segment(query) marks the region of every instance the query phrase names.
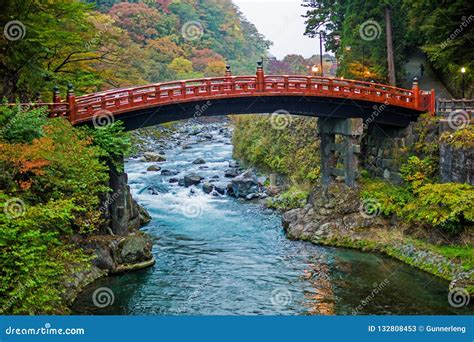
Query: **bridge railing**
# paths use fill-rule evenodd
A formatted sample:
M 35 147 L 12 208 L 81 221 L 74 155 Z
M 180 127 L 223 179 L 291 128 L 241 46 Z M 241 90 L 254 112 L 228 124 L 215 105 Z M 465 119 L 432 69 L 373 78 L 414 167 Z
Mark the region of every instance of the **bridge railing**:
M 453 112 L 458 111 L 456 110 L 461 110 L 465 111 L 470 114 L 474 113 L 474 99 L 447 99 L 439 98 L 436 102 L 436 114 L 439 115 L 446 116 Z
M 345 79 L 313 76 L 273 75 L 265 75 L 260 65 L 255 76 L 232 76 L 229 68 L 224 77 L 218 77 L 168 82 L 111 90 L 78 97 L 74 97 L 72 90 L 68 92 L 67 101 L 60 101 L 59 96 L 55 93 L 55 103 L 52 107 L 51 112 L 53 116 L 67 115 L 73 124 L 91 120 L 94 116 L 109 112 L 114 115 L 132 111 L 145 109 L 153 106 L 200 100 L 210 100 L 222 97 L 275 96 L 314 96 L 334 98 L 347 98 L 357 100 L 362 100 L 430 112 L 435 112 L 434 91 L 428 92 L 421 92 L 415 79 L 413 89 L 404 89 L 376 83 Z

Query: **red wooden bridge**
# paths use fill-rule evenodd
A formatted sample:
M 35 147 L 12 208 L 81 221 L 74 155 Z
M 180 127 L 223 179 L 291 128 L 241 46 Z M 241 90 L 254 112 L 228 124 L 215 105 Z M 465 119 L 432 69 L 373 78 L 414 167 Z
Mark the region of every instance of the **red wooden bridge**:
M 89 123 L 104 115 L 123 120 L 127 129 L 132 129 L 165 122 L 195 117 L 197 112 L 201 115 L 220 115 L 250 113 L 271 113 L 277 111 L 283 111 L 293 114 L 320 117 L 347 118 L 372 118 L 376 108 L 385 107 L 372 120 L 386 125 L 403 126 L 416 119 L 420 113 L 426 112 L 435 113 L 435 97 L 434 90 L 427 92 L 420 90 L 415 79 L 412 89 L 404 89 L 376 83 L 325 77 L 307 76 L 266 76 L 260 63 L 255 76 L 233 76 L 228 66 L 224 77 L 205 78 L 153 84 L 112 90 L 75 97 L 71 86 L 64 102 L 62 101 L 56 87 L 53 103 L 49 104 L 51 117 L 66 116 L 74 125 Z

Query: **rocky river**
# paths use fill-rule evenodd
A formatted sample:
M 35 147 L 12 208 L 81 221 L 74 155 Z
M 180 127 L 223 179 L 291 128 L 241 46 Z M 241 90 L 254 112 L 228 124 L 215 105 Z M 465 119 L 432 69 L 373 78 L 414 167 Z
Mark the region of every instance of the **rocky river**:
M 232 159 L 231 127 L 228 122 L 201 124 L 189 122 L 179 126 L 176 132 L 164 139 L 146 141 L 151 153 L 130 158 L 126 163 L 126 170 L 133 196 L 151 213 L 152 221 L 141 230 L 151 235 L 156 262 L 151 268 L 102 278 L 87 287 L 74 302 L 73 310 L 74 314 L 191 315 L 234 315 L 375 314 L 461 314 L 447 302 L 447 282 L 385 256 L 346 249 L 320 246 L 308 242 L 287 240 L 279 213 L 266 208 L 262 203 L 267 195 L 264 188 L 265 176 L 239 168 L 238 163 Z M 106 288 L 113 294 L 107 306 L 96 306 L 93 293 L 100 288 Z

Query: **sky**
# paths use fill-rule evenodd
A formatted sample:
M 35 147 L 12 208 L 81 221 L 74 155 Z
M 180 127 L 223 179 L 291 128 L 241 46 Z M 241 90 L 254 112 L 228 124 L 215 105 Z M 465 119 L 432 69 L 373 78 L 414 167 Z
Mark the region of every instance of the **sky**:
M 270 53 L 281 60 L 285 55 L 293 53 L 302 55 L 306 58 L 310 57 L 315 54 L 319 54 L 319 40 L 316 38 L 310 38 L 303 35 L 305 29 L 304 18 L 300 16 L 306 12 L 306 8 L 301 6 L 302 0 L 233 0 L 247 19 L 255 25 L 259 32 L 263 34 L 267 39 L 271 40 L 274 44 L 270 49 Z

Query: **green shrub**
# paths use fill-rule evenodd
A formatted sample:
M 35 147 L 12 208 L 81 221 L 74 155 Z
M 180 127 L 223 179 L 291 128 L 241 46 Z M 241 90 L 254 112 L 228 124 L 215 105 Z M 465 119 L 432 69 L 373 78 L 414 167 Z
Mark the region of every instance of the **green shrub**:
M 0 108 L 0 138 L 5 141 L 13 143 L 28 143 L 43 135 L 43 127 L 46 123 L 47 119 L 47 112 L 46 108 L 23 108 L 19 105 L 13 106 L 2 105 Z
M 454 132 L 444 132 L 441 136 L 440 140 L 447 143 L 451 145 L 457 149 L 474 149 L 474 125 L 467 125 L 465 128 L 459 129 Z
M 287 123 L 284 127 L 275 127 L 270 116 L 265 115 L 232 116 L 235 127 L 233 136 L 234 150 L 234 156 L 255 165 L 286 175 L 295 184 L 314 184 L 320 176 L 320 162 L 319 141 L 316 137 L 316 120 L 296 116 L 284 117 Z
M 417 156 L 410 156 L 406 164 L 404 164 L 400 167 L 400 171 L 404 180 L 408 186 L 415 190 L 424 185 L 431 183 L 435 181 L 437 177 L 437 162 L 432 159 L 428 157 L 420 160 Z
M 474 187 L 467 184 L 448 183 L 442 184 L 428 184 L 421 187 L 415 191 L 416 201 L 407 204 L 402 210 L 403 216 L 410 220 L 422 223 L 427 223 L 442 228 L 446 231 L 452 233 L 457 233 L 462 228 L 460 223 L 467 222 L 474 223 L 474 208 L 472 204 L 474 203 Z
M 93 145 L 101 148 L 108 161 L 110 161 L 119 171 L 123 171 L 122 157 L 130 154 L 131 150 L 131 139 L 128 133 L 124 132 L 124 127 L 122 121 L 117 121 L 107 125 L 97 128 L 86 127 L 85 130 L 88 135 L 92 137 Z
M 284 211 L 302 207 L 307 204 L 308 192 L 299 189 L 295 187 L 291 187 L 290 189 L 284 192 L 279 196 L 275 198 L 272 198 L 267 201 L 267 206 L 271 208 L 282 210 Z
M 108 169 L 104 161 L 125 145 L 120 136 L 120 129 L 116 128 L 96 134 L 96 144 L 93 144 L 93 138 L 83 129 L 74 128 L 67 120 L 60 118 L 46 120 L 41 126 L 41 120 L 27 120 L 28 115 L 34 118 L 42 118 L 37 109 L 26 113 L 17 113 L 18 120 L 9 121 L 21 139 L 11 139 L 7 136 L 0 136 L 0 166 L 2 170 L 0 187 L 0 313 L 21 314 L 53 314 L 67 312 L 63 298 L 68 279 L 75 270 L 83 270 L 90 266 L 90 258 L 83 253 L 81 249 L 71 243 L 73 235 L 93 232 L 102 221 L 98 208 L 101 196 L 108 191 Z M 118 132 L 119 137 L 114 140 L 113 132 Z
M 61 200 L 33 206 L 24 205 L 20 211 L 16 211 L 18 216 L 12 216 L 7 209 L 0 211 L 0 314 L 54 314 L 67 312 L 61 297 L 65 290 L 65 280 L 74 267 L 86 268 L 89 259 L 81 250 L 71 246 L 61 238 L 71 225 L 74 204 L 69 200 Z M 18 199 L 0 193 L 0 207 L 11 206 L 10 201 Z
M 396 186 L 381 180 L 365 180 L 363 185 L 364 189 L 361 194 L 363 198 L 375 200 L 379 203 L 382 213 L 387 216 L 394 214 L 403 219 L 423 225 L 428 225 L 439 228 L 450 234 L 456 234 L 460 232 L 465 224 L 474 224 L 474 211 L 472 204 L 474 201 L 474 187 L 467 184 L 448 183 L 440 184 L 428 184 L 422 185 L 414 190 L 410 187 L 406 186 Z
M 392 214 L 401 215 L 401 209 L 408 203 L 414 200 L 413 194 L 404 187 L 400 187 L 379 179 L 365 179 L 363 182 L 363 187 L 364 189 L 361 194 L 364 199 L 376 200 L 380 207 L 381 211 L 384 215 L 388 216 Z

